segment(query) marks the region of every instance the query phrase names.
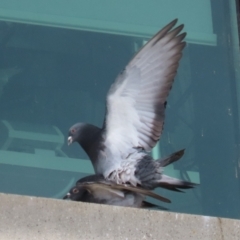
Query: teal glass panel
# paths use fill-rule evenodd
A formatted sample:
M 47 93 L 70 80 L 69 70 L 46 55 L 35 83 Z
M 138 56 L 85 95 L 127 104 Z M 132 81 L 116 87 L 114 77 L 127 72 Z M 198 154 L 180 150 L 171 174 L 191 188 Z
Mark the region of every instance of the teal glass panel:
M 188 42 L 212 45 L 216 45 L 216 36 L 213 31 L 212 21 L 211 4 L 210 0 L 184 0 L 182 1 L 168 0 L 149 1 L 145 0 L 124 0 L 120 1 L 104 0 L 91 0 L 87 1 L 83 0 L 71 0 L 71 4 L 65 1 L 51 0 L 45 1 L 19 0 L 1 0 L 0 5 L 0 19 L 26 23 L 36 24 L 85 30 L 97 32 L 112 33 L 120 35 L 135 36 L 150 37 L 157 32 L 159 28 L 176 17 L 185 24 L 185 28 L 188 33 Z
M 165 126 L 160 142 L 151 154 L 157 159 L 185 147 L 185 154 L 181 160 L 165 169 L 165 174 L 199 183 L 198 187 L 183 194 L 160 189 L 156 191 L 172 200 L 171 204 L 161 203 L 171 211 L 234 218 L 240 218 L 239 157 L 239 45 L 239 35 L 236 15 L 239 10 L 234 1 L 221 0 L 217 1 L 198 0 L 172 1 L 125 1 L 114 2 L 109 0 L 97 1 L 74 1 L 70 2 L 49 0 L 49 2 L 28 0 L 17 1 L 1 0 L 0 5 L 0 166 L 0 192 L 56 198 L 61 198 L 78 179 L 93 172 L 92 164 L 81 148 L 76 143 L 68 147 L 66 141 L 68 130 L 71 125 L 79 121 L 86 122 L 101 126 L 103 122 L 105 110 L 105 96 L 112 82 L 144 42 L 172 19 L 179 18 L 179 23 L 184 23 L 187 34 L 187 43 L 175 82 L 168 99 Z

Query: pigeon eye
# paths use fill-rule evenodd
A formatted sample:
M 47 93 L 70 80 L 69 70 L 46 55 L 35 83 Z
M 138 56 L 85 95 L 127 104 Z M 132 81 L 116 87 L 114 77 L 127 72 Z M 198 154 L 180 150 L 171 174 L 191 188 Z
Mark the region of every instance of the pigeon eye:
M 79 192 L 80 191 L 76 188 L 74 188 L 72 192 L 75 194 Z
M 72 134 L 75 133 L 75 129 L 71 129 L 71 132 Z

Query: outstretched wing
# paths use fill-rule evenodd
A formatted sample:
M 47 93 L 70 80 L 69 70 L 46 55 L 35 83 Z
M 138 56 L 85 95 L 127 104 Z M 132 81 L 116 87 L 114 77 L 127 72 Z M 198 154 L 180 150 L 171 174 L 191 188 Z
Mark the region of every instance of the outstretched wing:
M 146 151 L 150 151 L 156 144 L 160 137 L 163 127 L 166 99 L 172 86 L 173 81 L 177 71 L 179 63 L 185 43 L 183 40 L 187 33 L 180 33 L 183 28 L 183 24 L 175 28 L 174 27 L 178 20 L 174 20 L 157 33 L 133 58 L 126 67 L 123 73 L 120 74 L 110 89 L 107 98 L 107 111 L 104 124 L 105 134 L 105 144 L 115 152 L 121 152 L 127 155 L 132 148 L 140 147 Z

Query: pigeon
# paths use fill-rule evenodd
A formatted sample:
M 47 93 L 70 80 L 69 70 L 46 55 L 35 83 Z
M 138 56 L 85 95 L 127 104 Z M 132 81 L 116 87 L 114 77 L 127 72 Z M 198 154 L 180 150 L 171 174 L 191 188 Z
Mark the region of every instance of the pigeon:
M 68 193 L 62 199 L 68 199 L 73 201 L 77 201 L 95 203 L 105 204 L 110 205 L 130 207 L 143 208 L 156 208 L 164 210 L 168 209 L 143 200 L 148 196 L 167 203 L 170 203 L 170 200 L 152 192 L 148 190 L 138 187 L 134 187 L 128 184 L 124 185 L 120 185 L 108 180 L 104 179 L 103 175 L 91 175 L 81 179 L 77 181 L 76 186 L 72 187 Z
M 193 188 L 195 184 L 173 178 L 163 174 L 163 164 L 161 160 L 155 160 L 148 154 L 159 140 L 163 129 L 164 118 L 165 114 L 166 100 L 171 89 L 185 45 L 184 39 L 187 33 L 180 33 L 185 25 L 180 25 L 176 28 L 177 18 L 167 25 L 148 41 L 132 59 L 125 68 L 118 76 L 110 88 L 106 100 L 106 112 L 103 126 L 100 128 L 91 124 L 81 123 L 76 123 L 69 129 L 68 138 L 68 146 L 74 142 L 78 142 L 90 158 L 96 174 L 104 175 L 105 180 L 113 181 L 118 184 L 128 184 L 146 189 L 152 190 L 158 187 L 164 187 L 172 190 L 176 190 L 180 188 Z

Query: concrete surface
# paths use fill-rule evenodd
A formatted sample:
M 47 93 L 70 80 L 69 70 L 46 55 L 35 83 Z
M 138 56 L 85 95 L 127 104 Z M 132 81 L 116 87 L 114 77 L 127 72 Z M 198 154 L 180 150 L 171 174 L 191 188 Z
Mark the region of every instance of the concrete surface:
M 0 240 L 8 239 L 12 240 L 19 239 L 29 240 L 38 239 L 51 240 L 92 239 L 162 239 L 166 239 L 170 240 L 181 239 L 187 240 L 192 239 L 196 240 L 201 239 L 207 240 L 220 239 L 240 239 L 240 221 L 236 220 L 184 214 L 172 213 L 151 210 L 147 210 L 101 205 L 82 203 L 68 201 L 4 194 L 0 194 Z

